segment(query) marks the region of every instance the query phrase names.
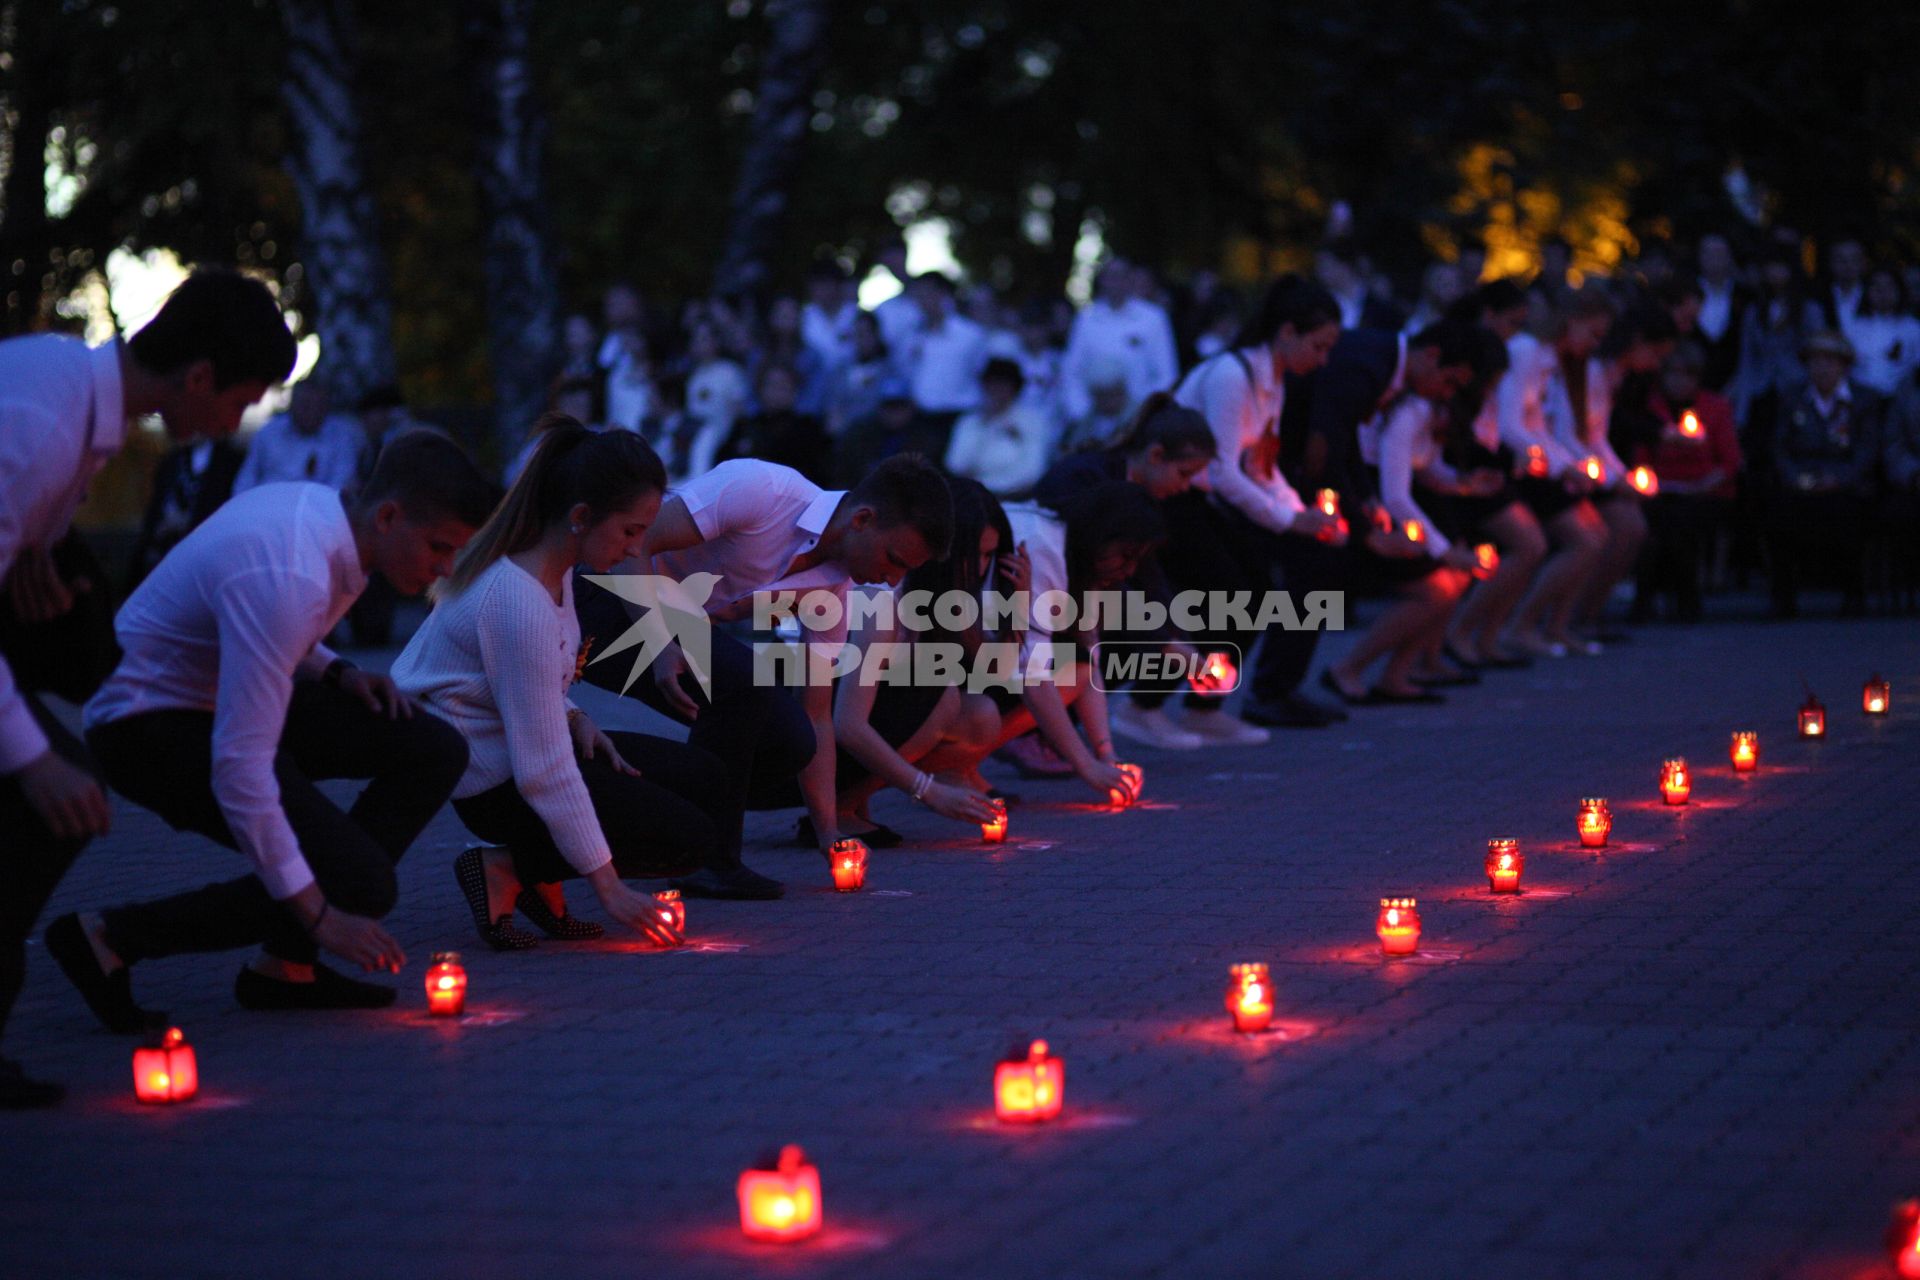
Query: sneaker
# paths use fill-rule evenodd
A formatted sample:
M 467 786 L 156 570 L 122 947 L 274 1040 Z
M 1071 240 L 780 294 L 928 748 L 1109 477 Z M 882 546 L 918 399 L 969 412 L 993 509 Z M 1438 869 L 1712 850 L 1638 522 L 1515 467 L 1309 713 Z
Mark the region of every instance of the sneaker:
M 1074 768 L 1041 739 L 1037 733 L 1029 732 L 1003 746 L 995 755 L 1014 766 L 1024 778 L 1048 778 L 1071 776 Z
M 1188 708 L 1182 722 L 1186 731 L 1212 745 L 1262 745 L 1272 740 L 1270 730 L 1250 724 L 1220 709 L 1200 709 Z
M 1109 715 L 1110 726 L 1115 735 L 1149 746 L 1169 750 L 1193 750 L 1205 745 L 1205 740 L 1198 734 L 1176 725 L 1162 707 L 1143 708 L 1127 700 L 1111 707 Z

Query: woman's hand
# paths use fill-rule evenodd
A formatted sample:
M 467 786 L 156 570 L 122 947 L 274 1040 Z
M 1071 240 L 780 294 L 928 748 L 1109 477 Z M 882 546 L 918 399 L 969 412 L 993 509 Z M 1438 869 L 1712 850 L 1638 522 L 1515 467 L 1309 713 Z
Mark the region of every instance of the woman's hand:
M 697 719 L 700 707 L 682 683 L 682 677 L 691 672 L 679 643 L 668 643 L 652 664 L 651 674 L 670 710 L 685 716 L 689 720 Z
M 968 788 L 937 782 L 929 786 L 922 799 L 929 808 L 945 817 L 963 822 L 986 823 L 995 819 L 996 811 L 988 798 Z
M 684 934 L 673 925 L 671 913 L 650 895 L 631 890 L 620 878 L 610 862 L 592 873 L 588 878 L 607 914 L 620 924 L 643 935 L 661 947 L 670 948 L 685 944 Z
M 1005 593 L 1024 592 L 1031 587 L 1031 562 L 1026 550 L 1026 543 L 1020 542 L 1014 550 L 998 554 L 995 561 L 997 576 L 1006 589 Z
M 1133 795 L 1132 783 L 1129 777 L 1111 762 L 1097 759 L 1088 761 L 1086 766 L 1076 771 L 1078 776 L 1098 793 L 1104 801 L 1110 799 L 1112 792 L 1117 790 L 1129 797 Z
M 570 735 L 577 754 L 583 759 L 603 758 L 618 772 L 635 777 L 641 776 L 640 772 L 623 759 L 608 735 L 597 727 L 585 713 L 575 710 L 568 715 Z

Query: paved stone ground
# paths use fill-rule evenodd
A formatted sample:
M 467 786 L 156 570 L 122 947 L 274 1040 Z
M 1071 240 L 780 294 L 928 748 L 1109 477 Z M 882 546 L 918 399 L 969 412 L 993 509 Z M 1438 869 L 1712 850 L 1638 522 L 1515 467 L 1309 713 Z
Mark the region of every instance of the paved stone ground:
M 235 956 L 145 965 L 137 990 L 188 1028 L 203 1064 L 203 1099 L 180 1110 L 143 1110 L 130 1100 L 126 1044 L 99 1030 L 38 950 L 10 1044 L 74 1091 L 59 1112 L 0 1117 L 9 1192 L 0 1199 L 0 1274 L 9 1277 L 1027 1277 L 1855 1277 L 1871 1275 L 1889 1203 L 1920 1190 L 1920 1010 L 1910 1003 L 1920 941 L 1914 906 L 1920 670 L 1911 622 L 1648 629 L 1615 653 L 1500 676 L 1442 708 L 1362 711 L 1352 725 L 1237 754 L 1142 755 L 1151 805 L 1119 816 L 1081 810 L 1071 785 L 1021 783 L 1012 846 L 994 853 L 893 800 L 880 813 L 926 843 L 879 856 L 865 895 L 835 896 L 809 854 L 778 847 L 776 819 L 755 817 L 749 858 L 795 887 L 782 904 L 691 904 L 696 950 L 662 955 L 610 943 L 499 956 L 477 950 L 449 871 L 463 834 L 447 812 L 405 862 L 395 930 L 411 955 L 399 1011 L 376 1016 L 251 1016 L 230 1002 Z M 84 857 L 55 910 L 168 890 L 231 870 L 226 856 L 121 804 L 115 834 Z M 734 1175 L 764 1147 L 799 1141 L 823 1168 L 828 1233 L 799 1249 L 746 1246 L 735 1229 Z M 1068 1060 L 1068 1118 L 1050 1129 L 1008 1132 L 990 1121 L 991 1062 L 1021 1034 L 1046 1036 Z M 1228 964 L 1270 960 L 1288 1034 L 1244 1041 L 1226 1032 L 1220 1001 Z M 429 950 L 465 951 L 479 1016 L 455 1027 L 425 1022 L 418 982 Z M 1370 935 L 1377 898 L 1416 893 L 1427 924 L 1425 959 L 1383 963 Z M 1478 869 L 1486 838 L 1520 837 L 1532 894 L 1492 901 Z M 1617 853 L 1569 852 L 1574 799 L 1593 792 L 1615 800 Z M 1657 761 L 1674 753 L 1702 770 L 1694 805 L 1674 813 L 1653 803 Z M 1806 747 L 1790 731 L 1803 676 L 1830 702 L 1832 740 Z M 1762 774 L 1736 781 L 1724 767 L 1729 730 L 1762 732 Z M 1870 667 L 1895 680 L 1892 719 L 1865 722 L 1857 692 Z

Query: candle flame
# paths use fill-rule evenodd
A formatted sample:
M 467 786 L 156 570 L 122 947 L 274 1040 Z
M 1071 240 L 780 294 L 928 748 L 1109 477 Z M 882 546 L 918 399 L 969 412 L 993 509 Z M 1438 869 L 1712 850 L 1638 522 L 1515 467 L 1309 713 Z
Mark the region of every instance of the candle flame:
M 1682 435 L 1690 438 L 1699 436 L 1702 431 L 1702 426 L 1695 412 L 1687 409 L 1682 415 L 1679 425 L 1679 429 Z

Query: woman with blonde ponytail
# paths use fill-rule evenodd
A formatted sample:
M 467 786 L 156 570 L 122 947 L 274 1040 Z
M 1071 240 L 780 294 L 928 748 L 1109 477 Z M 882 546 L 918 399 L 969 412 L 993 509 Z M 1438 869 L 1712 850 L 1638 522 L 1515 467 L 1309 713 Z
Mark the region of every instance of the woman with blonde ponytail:
M 571 593 L 575 567 L 602 573 L 635 554 L 659 510 L 666 484 L 663 463 L 639 436 L 624 432 L 592 433 L 570 418 L 549 422 L 529 463 L 494 514 L 461 554 L 428 619 L 393 666 L 395 683 L 459 729 L 469 746 L 469 766 L 453 798 L 462 821 L 489 845 L 467 849 L 455 862 L 456 877 L 483 941 L 498 951 L 534 947 L 539 939 L 511 923 L 516 908 L 553 938 L 598 938 L 602 928 L 567 914 L 559 882 L 584 876 L 612 918 L 666 946 L 683 940 L 652 897 L 628 889 L 622 878 L 670 875 L 737 855 L 742 817 L 718 760 L 685 744 L 639 734 L 601 731 L 566 695 L 585 661 Z

